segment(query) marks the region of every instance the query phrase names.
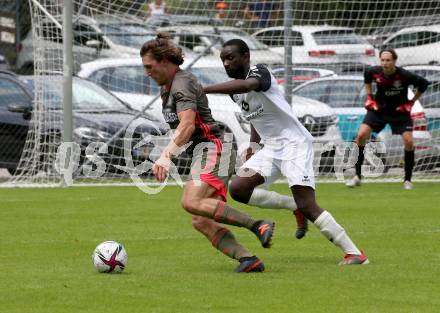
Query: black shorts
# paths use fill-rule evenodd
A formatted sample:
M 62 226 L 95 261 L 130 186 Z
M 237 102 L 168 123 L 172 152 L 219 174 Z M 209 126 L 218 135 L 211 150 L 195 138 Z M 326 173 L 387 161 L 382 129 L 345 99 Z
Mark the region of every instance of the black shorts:
M 368 111 L 364 118 L 363 123 L 368 125 L 372 128 L 374 132 L 378 133 L 388 124 L 390 125 L 392 130 L 392 134 L 401 134 L 405 132 L 413 130 L 413 122 L 409 114 L 395 113 L 397 114 L 389 114 L 378 112 L 372 111 Z

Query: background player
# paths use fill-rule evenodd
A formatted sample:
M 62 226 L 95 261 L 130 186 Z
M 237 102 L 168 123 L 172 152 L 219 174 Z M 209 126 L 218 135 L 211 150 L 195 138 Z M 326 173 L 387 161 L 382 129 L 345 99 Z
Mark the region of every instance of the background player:
M 307 218 L 314 223 L 324 236 L 344 251 L 345 255 L 340 264 L 368 264 L 369 260 L 354 244 L 344 230 L 335 220 L 329 212 L 321 209 L 315 201 L 315 191 L 313 167 L 313 138 L 295 116 L 290 106 L 285 100 L 273 76 L 264 65 L 250 66 L 250 55 L 249 48 L 243 40 L 233 39 L 224 43 L 220 56 L 227 74 L 236 80 L 204 87 L 205 93 L 223 93 L 230 94 L 234 101 L 241 107 L 243 115 L 251 124 L 251 143 L 260 143 L 261 138 L 264 143 L 264 147 L 253 155 L 242 166 L 230 186 L 231 196 L 237 201 L 247 204 L 255 187 L 264 183 L 269 183 L 274 181 L 282 175 L 286 176 L 298 208 Z
M 368 111 L 359 129 L 355 142 L 359 148 L 358 158 L 355 166 L 356 174 L 352 179 L 346 182 L 346 186 L 351 187 L 360 186 L 361 182 L 361 169 L 364 159 L 364 149 L 367 139 L 369 139 L 373 131 L 379 133 L 388 123 L 391 127 L 392 133 L 401 135 L 404 143 L 404 156 L 405 166 L 404 189 L 413 189 L 411 181 L 415 158 L 414 153 L 413 134 L 412 136 L 413 124 L 411 117 L 411 109 L 415 102 L 427 88 L 429 82 L 422 77 L 396 66 L 397 56 L 396 52 L 392 49 L 382 49 L 379 54 L 381 65 L 369 68 L 364 72 L 364 79 L 367 98 L 365 106 Z M 416 90 L 414 97 L 410 101 L 408 98 L 408 88 L 411 84 Z M 372 83 L 375 83 L 377 88 L 376 94 L 373 97 Z

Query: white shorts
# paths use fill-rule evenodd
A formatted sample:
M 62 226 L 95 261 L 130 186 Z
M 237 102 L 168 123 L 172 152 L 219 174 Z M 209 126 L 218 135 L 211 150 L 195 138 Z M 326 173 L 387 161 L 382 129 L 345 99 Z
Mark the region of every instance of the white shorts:
M 241 166 L 237 174 L 241 177 L 252 174 L 243 170 L 247 168 L 252 170 L 263 176 L 265 180 L 265 185 L 270 184 L 283 176 L 287 178 L 289 187 L 296 185 L 307 186 L 315 189 L 315 183 L 313 167 L 313 146 L 312 142 L 304 142 L 297 145 L 288 155 L 288 157 L 280 155 L 266 147 L 257 152 Z

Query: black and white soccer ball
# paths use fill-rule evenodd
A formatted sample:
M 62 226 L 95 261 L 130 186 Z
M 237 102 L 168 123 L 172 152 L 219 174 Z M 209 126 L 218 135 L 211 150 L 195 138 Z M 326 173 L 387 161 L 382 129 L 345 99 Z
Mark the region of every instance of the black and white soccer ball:
M 93 264 L 97 271 L 103 273 L 118 273 L 123 271 L 127 264 L 128 256 L 126 251 L 123 245 L 115 241 L 106 241 L 99 244 L 95 249 L 92 255 Z

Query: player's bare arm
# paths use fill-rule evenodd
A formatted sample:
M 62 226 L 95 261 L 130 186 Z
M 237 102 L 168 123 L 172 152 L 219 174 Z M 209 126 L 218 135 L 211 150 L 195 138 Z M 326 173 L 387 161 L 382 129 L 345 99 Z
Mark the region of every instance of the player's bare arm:
M 178 113 L 179 124 L 176 130 L 172 139 L 168 145 L 164 150 L 160 158 L 154 163 L 153 168 L 153 172 L 157 179 L 161 182 L 165 180 L 168 174 L 170 164 L 173 157 L 177 154 L 177 150 L 188 142 L 195 129 L 195 118 L 196 114 L 193 110 L 189 109 Z
M 258 89 L 260 86 L 260 82 L 254 78 L 250 78 L 245 80 L 241 79 L 237 79 L 232 81 L 227 82 L 204 87 L 204 93 L 212 93 L 233 94 L 246 93 Z
M 371 95 L 373 94 L 372 85 L 371 83 L 366 83 L 365 86 L 366 93 L 367 95 Z

